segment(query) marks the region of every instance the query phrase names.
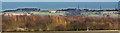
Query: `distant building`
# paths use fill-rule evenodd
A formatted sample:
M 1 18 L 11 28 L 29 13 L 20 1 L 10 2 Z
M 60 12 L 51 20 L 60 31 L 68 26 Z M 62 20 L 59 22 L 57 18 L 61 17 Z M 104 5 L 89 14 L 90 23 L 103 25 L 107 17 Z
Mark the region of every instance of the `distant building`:
M 56 11 L 48 11 L 51 13 L 56 13 Z
M 6 13 L 2 15 L 7 16 L 12 16 L 23 15 L 30 15 L 32 14 L 25 13 L 21 13 L 15 12 L 17 13 L 10 12 L 12 13 Z
M 65 9 L 57 10 L 58 11 L 80 11 L 80 9 L 74 8 L 67 8 L 69 9 Z

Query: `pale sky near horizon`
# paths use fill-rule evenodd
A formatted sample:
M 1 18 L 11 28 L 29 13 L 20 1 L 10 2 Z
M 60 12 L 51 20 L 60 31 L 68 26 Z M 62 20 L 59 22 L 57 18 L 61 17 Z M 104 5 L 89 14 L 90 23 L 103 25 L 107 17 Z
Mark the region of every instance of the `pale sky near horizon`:
M 2 2 L 116 2 L 120 1 L 120 0 L 2 0 Z

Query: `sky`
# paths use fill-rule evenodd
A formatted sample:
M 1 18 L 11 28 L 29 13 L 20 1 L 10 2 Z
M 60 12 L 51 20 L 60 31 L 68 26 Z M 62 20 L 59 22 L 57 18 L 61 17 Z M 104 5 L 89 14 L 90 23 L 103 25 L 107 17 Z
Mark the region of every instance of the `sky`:
M 2 2 L 116 2 L 120 1 L 120 0 L 2 0 Z

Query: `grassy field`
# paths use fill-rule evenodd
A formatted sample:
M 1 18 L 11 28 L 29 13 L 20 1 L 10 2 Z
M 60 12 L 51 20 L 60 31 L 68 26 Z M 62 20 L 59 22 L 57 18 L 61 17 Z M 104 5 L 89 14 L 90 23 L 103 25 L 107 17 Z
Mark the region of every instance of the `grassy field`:
M 4 33 L 120 33 L 117 31 L 43 31 L 41 32 L 1 32 Z

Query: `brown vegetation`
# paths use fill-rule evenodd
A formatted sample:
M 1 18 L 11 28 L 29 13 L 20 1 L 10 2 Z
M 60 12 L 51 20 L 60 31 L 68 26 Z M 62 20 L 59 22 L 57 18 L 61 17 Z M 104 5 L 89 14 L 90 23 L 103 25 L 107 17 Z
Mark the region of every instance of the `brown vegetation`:
M 4 31 L 17 31 L 18 27 L 19 29 L 23 28 L 22 31 L 24 28 L 24 31 L 41 31 L 54 30 L 58 31 L 59 30 L 66 31 L 73 30 L 71 31 L 78 30 L 87 30 L 87 27 L 89 27 L 89 29 L 94 30 L 99 29 L 97 30 L 102 29 L 106 30 L 106 29 L 110 30 L 114 29 L 118 29 L 118 25 L 119 21 L 117 20 L 120 20 L 120 18 L 115 18 L 105 17 L 99 18 L 101 17 L 94 17 L 80 16 L 81 15 L 75 16 L 48 16 L 50 15 L 46 16 L 33 15 L 31 16 L 2 16 L 2 20 L 3 24 L 2 22 L 3 30 Z

